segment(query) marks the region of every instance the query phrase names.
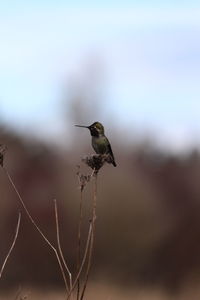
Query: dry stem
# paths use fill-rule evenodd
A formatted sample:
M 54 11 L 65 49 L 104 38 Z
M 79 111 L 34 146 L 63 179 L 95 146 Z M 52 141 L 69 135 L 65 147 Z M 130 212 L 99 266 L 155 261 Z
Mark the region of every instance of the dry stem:
M 51 243 L 38 226 L 37 224 L 29 212 L 24 202 L 15 185 L 10 175 L 5 167 L 3 167 L 3 169 L 9 181 L 15 192 L 18 197 L 18 199 L 27 215 L 29 219 L 34 226 L 40 234 L 45 241 L 53 251 L 55 255 L 59 265 L 62 276 L 64 281 L 65 286 L 67 293 L 69 290 L 69 289 L 65 273 L 57 250 Z
M 71 295 L 79 279 L 85 263 L 87 256 L 91 240 L 92 230 L 92 225 L 90 221 L 90 224 L 88 234 L 87 240 L 85 248 L 85 250 L 81 264 L 79 270 L 73 283 L 72 288 L 69 293 L 67 300 L 70 299 L 70 295 Z
M 95 229 L 96 213 L 97 191 L 97 174 L 99 170 L 103 165 L 106 160 L 100 156 L 94 156 L 90 159 L 89 157 L 86 162 L 93 170 L 92 175 L 84 175 L 77 173 L 79 179 L 81 191 L 81 197 L 79 215 L 78 239 L 77 254 L 77 274 L 74 281 L 72 281 L 72 276 L 69 268 L 65 260 L 62 250 L 60 240 L 60 234 L 57 203 L 54 199 L 54 206 L 56 226 L 57 248 L 53 245 L 41 230 L 27 208 L 9 173 L 5 167 L 3 167 L 3 161 L 1 165 L 10 183 L 16 194 L 18 199 L 24 210 L 29 219 L 44 240 L 53 251 L 57 259 L 64 282 L 67 293 L 67 300 L 71 299 L 72 293 L 78 283 L 77 294 L 77 300 L 83 300 L 88 281 L 91 266 L 94 243 Z M 81 261 L 81 228 L 82 224 L 83 204 L 83 189 L 93 176 L 94 178 L 93 203 L 92 212 L 92 218 L 90 222 L 87 239 L 83 256 Z M 18 221 L 15 236 L 13 242 L 9 251 L 5 259 L 2 267 L 0 273 L 0 278 L 1 278 L 4 268 L 9 257 L 15 244 L 18 234 L 20 223 L 21 218 L 21 214 L 19 213 Z M 80 277 L 88 256 L 88 259 L 83 287 L 82 292 L 80 290 Z M 69 283 L 68 285 L 65 269 L 69 278 Z
M 77 271 L 78 271 L 80 267 L 81 253 L 81 228 L 82 224 L 83 210 L 82 205 L 83 207 L 83 188 L 81 188 L 80 199 L 79 215 L 79 219 L 78 234 L 78 239 L 77 256 Z M 77 286 L 77 300 L 79 300 L 80 286 L 80 279 L 78 279 Z
M 15 233 L 15 235 L 13 241 L 9 250 L 5 258 L 2 266 L 0 272 L 0 279 L 1 279 L 4 269 L 11 253 L 14 247 L 18 236 L 19 230 L 21 219 L 21 212 L 19 212 L 18 215 L 18 219 L 16 228 Z
M 88 263 L 86 271 L 85 281 L 83 287 L 80 299 L 81 300 L 85 297 L 84 296 L 88 281 L 90 270 L 91 269 L 92 257 L 94 246 L 95 227 L 96 216 L 96 212 L 97 196 L 97 172 L 94 176 L 94 187 L 93 202 L 92 219 L 92 228 L 91 241 L 89 251 L 88 259 Z
M 67 272 L 69 277 L 69 287 L 71 291 L 72 288 L 72 275 L 69 269 L 69 267 L 68 267 L 65 259 L 63 253 L 61 246 L 60 239 L 60 235 L 58 214 L 57 203 L 56 199 L 54 199 L 55 218 L 56 220 L 56 230 L 57 242 L 59 253 L 61 257 L 62 261 Z

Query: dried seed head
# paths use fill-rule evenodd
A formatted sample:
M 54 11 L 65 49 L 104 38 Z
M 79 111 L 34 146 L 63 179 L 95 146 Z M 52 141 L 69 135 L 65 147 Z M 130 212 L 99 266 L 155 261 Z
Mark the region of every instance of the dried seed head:
M 84 188 L 90 180 L 91 179 L 91 175 L 85 175 L 81 173 L 80 172 L 80 166 L 78 166 L 77 177 L 78 175 L 79 185 L 82 192 Z
M 111 156 L 108 154 L 103 154 L 105 155 L 98 154 L 100 155 L 93 155 L 87 156 L 83 158 L 82 157 L 82 161 L 86 164 L 91 168 L 93 169 L 95 174 L 99 173 L 98 172 L 103 166 L 106 162 L 110 164 L 111 163 L 113 162 Z

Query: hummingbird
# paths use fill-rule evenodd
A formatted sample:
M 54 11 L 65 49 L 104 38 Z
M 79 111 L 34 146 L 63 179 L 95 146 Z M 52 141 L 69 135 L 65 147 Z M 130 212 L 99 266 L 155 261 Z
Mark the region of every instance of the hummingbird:
M 115 159 L 114 157 L 110 143 L 107 137 L 105 136 L 104 131 L 104 127 L 101 123 L 97 122 L 95 122 L 89 126 L 77 125 L 74 126 L 79 127 L 88 128 L 92 137 L 92 144 L 93 148 L 97 154 L 109 154 L 111 159 L 111 161 L 114 167 L 116 167 Z

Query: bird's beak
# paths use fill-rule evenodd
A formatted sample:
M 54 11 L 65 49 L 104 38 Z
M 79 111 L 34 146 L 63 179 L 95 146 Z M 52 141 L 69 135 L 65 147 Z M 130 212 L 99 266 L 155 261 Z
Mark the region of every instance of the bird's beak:
M 88 126 L 76 125 L 75 124 L 76 127 L 89 128 Z

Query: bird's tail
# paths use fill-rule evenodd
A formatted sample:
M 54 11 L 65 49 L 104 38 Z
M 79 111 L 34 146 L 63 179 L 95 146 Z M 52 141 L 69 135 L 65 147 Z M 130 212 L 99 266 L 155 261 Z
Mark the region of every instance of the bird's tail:
M 114 159 L 112 162 L 112 163 L 115 168 L 117 166 Z

